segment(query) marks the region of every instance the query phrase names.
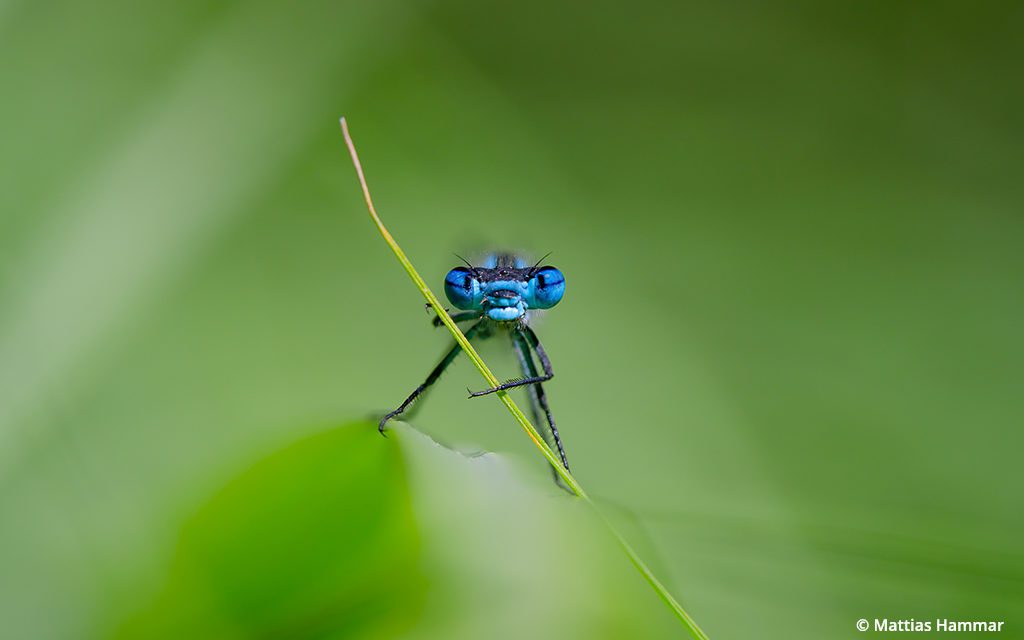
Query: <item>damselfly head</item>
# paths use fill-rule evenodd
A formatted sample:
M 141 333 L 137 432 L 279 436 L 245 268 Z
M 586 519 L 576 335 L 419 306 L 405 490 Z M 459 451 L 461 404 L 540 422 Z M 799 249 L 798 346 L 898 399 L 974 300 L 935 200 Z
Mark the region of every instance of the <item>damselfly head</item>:
M 450 302 L 459 309 L 482 311 L 485 316 L 497 322 L 513 322 L 523 318 L 530 309 L 548 309 L 554 306 L 562 299 L 565 289 L 565 278 L 561 271 L 552 266 L 539 266 L 542 259 L 532 266 L 522 259 L 510 254 L 495 254 L 485 259 L 482 266 L 474 266 L 467 262 L 467 266 L 454 267 L 445 277 L 445 292 Z

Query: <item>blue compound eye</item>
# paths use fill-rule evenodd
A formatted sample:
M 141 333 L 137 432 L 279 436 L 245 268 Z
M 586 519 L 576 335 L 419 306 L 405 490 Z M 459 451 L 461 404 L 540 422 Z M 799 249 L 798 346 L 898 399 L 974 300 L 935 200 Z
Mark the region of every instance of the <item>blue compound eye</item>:
M 562 299 L 565 291 L 565 279 L 561 271 L 551 266 L 545 266 L 538 270 L 531 279 L 531 292 L 529 306 L 533 308 L 546 309 L 553 307 Z
M 445 278 L 444 287 L 447 298 L 456 308 L 464 310 L 479 309 L 482 299 L 479 283 L 472 271 L 464 267 L 457 267 L 449 271 Z

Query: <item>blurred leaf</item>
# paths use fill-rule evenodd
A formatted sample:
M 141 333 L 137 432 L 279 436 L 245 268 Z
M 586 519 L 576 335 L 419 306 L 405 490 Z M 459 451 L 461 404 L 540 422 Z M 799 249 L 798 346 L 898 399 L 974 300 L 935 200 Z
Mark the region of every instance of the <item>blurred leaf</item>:
M 681 629 L 628 563 L 591 511 L 553 486 L 534 485 L 498 455 L 465 458 L 401 424 L 390 441 L 379 438 L 373 424 L 356 423 L 308 438 L 260 461 L 213 497 L 185 527 L 166 587 L 152 605 L 122 628 L 121 637 L 229 638 L 234 637 L 341 638 L 391 637 L 440 638 L 522 637 L 599 638 L 676 636 Z
M 417 569 L 418 543 L 402 464 L 396 450 L 365 425 L 357 424 L 332 430 L 301 441 L 257 463 L 213 497 L 185 527 L 167 586 L 152 607 L 123 629 L 123 637 L 225 638 L 236 637 L 342 638 L 391 637 L 409 623 L 423 601 L 424 583 Z

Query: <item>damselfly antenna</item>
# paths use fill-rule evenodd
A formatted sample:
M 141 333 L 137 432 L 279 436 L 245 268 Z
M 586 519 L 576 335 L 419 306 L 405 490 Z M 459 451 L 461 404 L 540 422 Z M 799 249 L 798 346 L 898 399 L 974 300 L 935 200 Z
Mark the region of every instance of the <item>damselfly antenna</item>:
M 456 253 L 452 253 L 465 264 L 475 277 L 479 278 L 480 276 L 479 272 L 478 272 L 476 267 L 470 263 L 467 259 Z
M 543 262 L 550 256 L 552 252 L 548 252 L 535 263 L 531 268 L 527 277 L 531 277 L 537 273 L 538 269 Z

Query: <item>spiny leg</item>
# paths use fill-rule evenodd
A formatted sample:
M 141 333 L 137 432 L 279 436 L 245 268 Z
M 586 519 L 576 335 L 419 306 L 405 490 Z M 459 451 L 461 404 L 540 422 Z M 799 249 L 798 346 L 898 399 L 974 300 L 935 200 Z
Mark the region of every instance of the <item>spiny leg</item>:
M 530 385 L 526 390 L 528 395 L 532 419 L 543 439 L 552 449 L 556 446 L 551 436 L 551 429 L 544 426 L 538 391 L 543 394 L 543 389 L 541 384 Z M 516 332 L 512 331 L 509 334 L 524 377 L 536 376 L 536 368 L 529 353 L 529 348 Z M 560 476 L 554 465 L 548 464 L 555 484 L 564 489 L 568 489 L 561 480 Z
M 570 469 L 561 439 L 547 400 L 546 394 L 540 382 L 533 384 L 531 388 L 536 390 L 537 399 L 545 414 L 562 463 L 566 470 Z M 553 370 L 549 359 L 533 330 L 528 325 L 524 325 L 516 331 L 525 344 L 532 347 L 540 361 L 547 378 L 553 377 Z M 526 353 L 530 367 L 531 375 L 535 378 L 537 373 L 528 349 Z
M 529 353 L 529 349 L 525 342 L 516 331 L 510 331 L 509 334 L 524 377 L 536 376 L 536 368 Z M 537 390 L 541 385 L 537 384 L 527 388 L 532 416 L 535 424 L 540 428 L 542 416 Z M 550 436 L 550 430 L 540 429 L 542 437 L 551 446 L 555 446 Z
M 450 314 L 452 319 L 456 323 L 458 323 L 480 318 L 481 316 L 480 312 L 476 311 L 466 311 L 464 312 Z M 444 325 L 439 316 L 435 315 L 432 321 L 433 327 L 439 327 Z
M 524 324 L 511 330 L 521 334 L 537 354 L 544 371 L 544 375 L 536 375 L 536 369 L 533 370 L 533 375 L 507 381 L 495 387 L 480 391 L 470 393 L 470 397 L 477 397 L 526 385 L 535 385 L 550 380 L 554 374 L 550 361 L 532 329 Z
M 483 314 L 479 311 L 464 311 L 451 313 L 449 308 L 445 307 L 444 311 L 449 313 L 455 323 L 476 319 L 480 319 Z M 432 321 L 433 327 L 439 327 L 443 325 L 439 315 L 435 312 Z M 423 307 L 429 316 L 434 309 L 434 305 L 428 301 Z
M 542 384 L 538 383 L 529 386 L 527 390 L 534 420 L 544 439 L 548 444 L 556 447 L 563 465 L 568 471 L 569 467 L 567 460 Z M 517 331 L 512 331 L 511 337 L 524 377 L 536 377 L 537 372 L 526 338 Z M 551 469 L 555 482 L 564 489 L 569 490 L 562 481 L 560 476 L 552 465 Z M 546 417 L 548 428 L 546 431 L 541 425 L 541 410 Z
M 385 415 L 379 423 L 379 431 L 383 436 L 386 423 L 393 418 L 401 414 L 429 387 L 437 381 L 441 375 L 452 363 L 462 350 L 460 344 L 456 343 L 450 350 L 427 376 L 426 380 L 415 389 L 398 408 Z M 465 332 L 466 339 L 472 339 L 480 327 L 481 323 L 477 323 Z

